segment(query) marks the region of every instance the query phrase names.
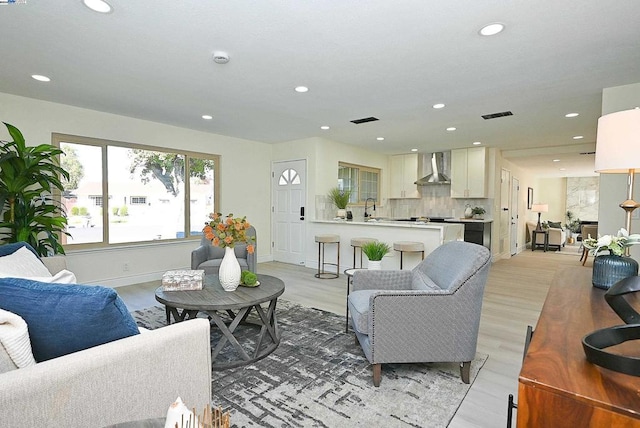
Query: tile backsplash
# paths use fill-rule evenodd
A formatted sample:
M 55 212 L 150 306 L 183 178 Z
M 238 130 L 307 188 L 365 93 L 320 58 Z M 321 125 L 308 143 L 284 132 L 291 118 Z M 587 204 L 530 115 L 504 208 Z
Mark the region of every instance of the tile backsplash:
M 493 199 L 486 198 L 478 199 L 454 199 L 450 197 L 450 185 L 419 186 L 421 198 L 409 199 L 387 199 L 382 206 L 377 202 L 375 214 L 370 205 L 367 209 L 368 213 L 379 217 L 400 218 L 405 218 L 423 216 L 451 217 L 458 218 L 463 217 L 466 203 L 472 207 L 481 206 L 486 210 L 485 218 L 493 218 Z M 326 195 L 316 195 L 316 220 L 330 220 L 335 217 L 337 210 Z M 364 220 L 364 206 L 349 206 L 348 210 L 353 212 L 354 220 Z

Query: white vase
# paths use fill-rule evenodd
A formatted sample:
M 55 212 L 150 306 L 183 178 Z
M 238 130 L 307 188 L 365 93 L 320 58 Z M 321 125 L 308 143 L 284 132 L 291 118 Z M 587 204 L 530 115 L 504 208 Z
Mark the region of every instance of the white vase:
M 369 260 L 368 263 L 368 270 L 381 270 L 381 266 L 382 262 L 381 260 L 375 260 L 377 261 L 371 260 Z
M 337 217 L 341 218 L 345 218 L 346 214 L 346 209 L 338 209 L 337 212 Z
M 241 269 L 233 248 L 229 247 L 225 247 L 225 254 L 221 262 L 219 269 L 219 280 L 221 285 L 225 291 L 235 291 L 239 284 L 241 277 Z
M 473 212 L 471 206 L 467 205 L 466 206 L 464 213 L 465 218 L 471 218 L 473 216 Z

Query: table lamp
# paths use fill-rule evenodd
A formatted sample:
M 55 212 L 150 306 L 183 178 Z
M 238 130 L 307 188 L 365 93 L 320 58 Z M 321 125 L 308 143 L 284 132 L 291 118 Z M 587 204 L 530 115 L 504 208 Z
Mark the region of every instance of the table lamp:
M 540 220 L 541 216 L 541 213 L 546 212 L 548 212 L 548 204 L 543 204 L 537 203 L 532 205 L 531 211 L 533 212 L 537 212 L 538 214 L 538 220 L 537 225 L 535 230 L 538 231 L 542 231 L 542 228 Z
M 626 212 L 625 228 L 631 234 L 631 219 L 632 213 L 640 204 L 633 200 L 634 173 L 640 171 L 640 108 L 630 109 L 605 115 L 599 118 L 597 131 L 595 163 L 595 171 L 601 173 L 628 173 L 627 186 L 627 199 L 618 205 Z

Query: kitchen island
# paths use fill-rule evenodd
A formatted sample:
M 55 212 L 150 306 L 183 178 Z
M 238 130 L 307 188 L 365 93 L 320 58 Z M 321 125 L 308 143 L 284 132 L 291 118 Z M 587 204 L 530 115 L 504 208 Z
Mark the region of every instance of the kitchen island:
M 425 243 L 425 256 L 444 243 L 456 240 L 463 240 L 464 228 L 462 224 L 413 222 L 386 220 L 360 221 L 331 220 L 318 220 L 310 222 L 310 242 L 313 242 L 314 236 L 321 234 L 336 234 L 340 236 L 340 273 L 353 265 L 353 249 L 350 244 L 352 238 L 362 237 L 375 238 L 392 246 L 395 241 L 413 241 Z M 400 265 L 399 252 L 391 250 L 384 258 L 382 262 L 382 269 L 399 269 Z M 403 269 L 411 269 L 421 261 L 421 253 L 405 253 L 403 259 Z M 317 268 L 317 244 L 306 247 L 306 266 Z M 335 260 L 336 245 L 327 245 L 325 252 L 327 260 Z M 366 255 L 362 264 L 367 267 Z M 359 249 L 357 258 L 359 266 Z

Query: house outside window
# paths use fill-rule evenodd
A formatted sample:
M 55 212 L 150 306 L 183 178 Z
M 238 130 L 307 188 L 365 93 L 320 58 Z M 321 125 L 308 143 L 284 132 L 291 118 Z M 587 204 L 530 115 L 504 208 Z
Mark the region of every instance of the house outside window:
M 146 205 L 147 201 L 147 198 L 144 196 L 130 196 L 130 201 L 131 205 Z
M 92 202 L 92 205 L 98 207 L 102 207 L 103 205 L 103 197 L 100 195 L 90 195 L 89 198 Z

